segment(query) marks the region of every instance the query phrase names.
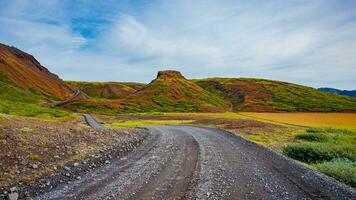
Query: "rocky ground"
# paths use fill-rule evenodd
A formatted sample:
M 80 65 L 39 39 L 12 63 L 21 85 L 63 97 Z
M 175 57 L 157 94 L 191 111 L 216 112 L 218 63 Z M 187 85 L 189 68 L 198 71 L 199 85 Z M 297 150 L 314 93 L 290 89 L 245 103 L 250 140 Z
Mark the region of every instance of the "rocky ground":
M 108 129 L 96 130 L 88 127 L 81 117 L 71 120 L 63 122 L 55 122 L 32 118 L 10 116 L 1 114 L 0 119 L 0 199 L 32 196 L 50 189 L 62 183 L 77 179 L 99 166 L 109 163 L 114 157 L 121 156 L 137 147 L 147 135 L 144 130 L 136 129 L 126 129 L 112 130 Z
M 50 199 L 140 199 L 269 199 L 356 199 L 356 194 L 355 190 L 330 178 L 247 140 L 220 129 L 189 126 L 160 126 L 149 128 L 149 135 L 137 149 L 120 158 L 115 158 L 104 166 L 100 167 L 77 180 L 62 185 L 34 198 L 39 200 Z

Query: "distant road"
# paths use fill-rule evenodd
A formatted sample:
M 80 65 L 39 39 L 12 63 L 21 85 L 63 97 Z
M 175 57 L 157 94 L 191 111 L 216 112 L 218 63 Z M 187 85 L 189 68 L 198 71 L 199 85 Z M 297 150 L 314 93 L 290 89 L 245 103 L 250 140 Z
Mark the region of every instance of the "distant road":
M 96 170 L 81 179 L 59 187 L 37 198 L 38 199 L 145 199 L 256 199 L 339 199 L 356 199 L 355 190 L 304 166 L 246 140 L 219 129 L 188 126 L 160 126 L 158 127 L 149 127 L 150 135 L 144 143 L 126 157 L 115 159 L 109 164 Z
M 100 129 L 105 128 L 100 124 L 89 114 L 81 114 L 83 115 L 85 120 L 90 127 L 91 125 L 91 127 L 96 129 Z
M 81 94 L 81 91 L 80 90 L 76 90 L 74 94 L 66 99 L 66 100 L 52 104 L 55 106 L 61 106 L 71 102 Z

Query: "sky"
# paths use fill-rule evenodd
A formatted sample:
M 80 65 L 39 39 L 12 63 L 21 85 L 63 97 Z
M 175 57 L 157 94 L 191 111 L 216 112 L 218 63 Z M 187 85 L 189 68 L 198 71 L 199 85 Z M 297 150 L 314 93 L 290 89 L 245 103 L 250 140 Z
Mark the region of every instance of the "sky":
M 14 46 L 33 55 L 48 69 L 66 80 L 101 81 L 123 81 L 150 82 L 159 70 L 172 69 L 181 71 L 187 78 L 226 77 L 251 77 L 278 80 L 316 87 L 333 87 L 343 89 L 356 89 L 356 0 L 273 0 L 269 1 L 261 0 L 109 0 L 102 1 L 87 0 L 0 0 L 0 43 Z

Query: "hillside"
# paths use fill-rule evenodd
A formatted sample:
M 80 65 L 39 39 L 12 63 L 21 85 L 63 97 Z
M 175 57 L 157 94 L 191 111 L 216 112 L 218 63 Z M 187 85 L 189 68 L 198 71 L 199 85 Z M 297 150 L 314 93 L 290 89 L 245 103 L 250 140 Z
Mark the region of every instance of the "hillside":
M 342 95 L 356 97 L 356 90 L 341 90 L 333 88 L 319 88 L 318 90 L 331 93 Z
M 207 78 L 209 79 L 193 80 L 196 84 L 210 92 L 220 96 L 232 104 L 234 111 L 280 111 L 303 112 L 309 111 L 314 112 L 318 111 L 323 112 L 356 111 L 356 99 L 351 97 L 344 96 L 323 92 L 313 88 L 294 84 L 276 81 L 259 79 L 237 78 Z
M 145 84 L 137 83 L 114 82 L 92 82 L 72 81 L 67 81 L 65 82 L 72 86 L 78 88 L 86 94 L 91 97 L 97 98 L 112 99 L 122 99 L 135 92 L 141 89 L 145 86 Z
M 41 65 L 33 56 L 22 51 L 14 47 L 11 47 L 0 43 L 0 72 L 1 72 L 19 87 L 25 90 L 30 90 L 34 93 L 47 97 L 47 98 L 57 100 L 62 99 L 62 100 L 72 95 L 75 89 L 69 86 L 56 75 L 52 73 L 46 68 Z
M 224 111 L 227 107 L 226 102 L 217 96 L 208 92 L 189 80 L 182 76 L 180 72 L 168 70 L 166 71 L 160 71 L 155 79 L 144 88 L 128 96 L 123 105 L 124 105 L 123 110 L 129 112 L 133 111 L 144 112 L 150 111 L 173 112 L 184 112 L 207 111 L 205 112 Z
M 71 115 L 68 112 L 56 109 L 42 107 L 38 105 L 46 102 L 42 100 L 43 97 L 36 93 L 30 90 L 26 90 L 20 87 L 6 76 L 3 72 L 0 71 L 0 113 L 2 113 L 14 115 L 31 116 L 45 118 L 59 118 L 68 117 Z

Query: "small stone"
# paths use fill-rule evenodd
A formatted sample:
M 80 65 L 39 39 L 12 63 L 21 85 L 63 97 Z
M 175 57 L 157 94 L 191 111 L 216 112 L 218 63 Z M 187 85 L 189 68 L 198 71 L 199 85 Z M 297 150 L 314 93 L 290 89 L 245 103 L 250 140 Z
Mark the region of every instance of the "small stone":
M 72 165 L 75 167 L 79 166 L 79 164 L 80 163 L 76 162 Z
M 107 160 L 106 159 L 105 164 L 110 164 L 110 162 L 111 161 Z
M 79 176 L 78 175 L 77 180 L 81 180 L 81 177 Z
M 38 165 L 37 164 L 33 164 L 32 167 L 33 169 L 37 169 L 38 167 Z
M 17 200 L 19 196 L 17 192 L 13 192 L 15 193 L 11 193 L 8 195 L 8 199 L 11 200 Z
M 64 169 L 68 171 L 70 170 L 70 167 L 65 166 Z
M 70 177 L 70 173 L 66 173 L 65 176 Z

